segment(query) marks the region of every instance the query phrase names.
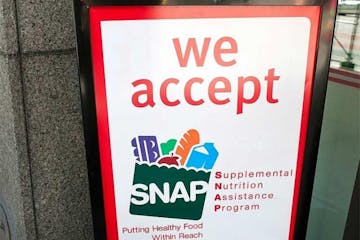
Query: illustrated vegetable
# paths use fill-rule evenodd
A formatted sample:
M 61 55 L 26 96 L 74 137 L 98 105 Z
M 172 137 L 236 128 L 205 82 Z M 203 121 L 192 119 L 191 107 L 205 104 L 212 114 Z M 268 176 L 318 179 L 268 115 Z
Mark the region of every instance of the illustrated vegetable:
M 167 142 L 163 143 L 160 144 L 160 148 L 161 148 L 162 155 L 167 155 L 174 150 L 177 140 L 175 139 L 169 139 Z
M 194 146 L 200 143 L 200 137 L 198 131 L 194 129 L 191 129 L 187 131 L 180 140 L 176 149 L 175 153 L 179 156 L 180 156 L 180 165 L 185 165 L 187 159 L 193 146 Z

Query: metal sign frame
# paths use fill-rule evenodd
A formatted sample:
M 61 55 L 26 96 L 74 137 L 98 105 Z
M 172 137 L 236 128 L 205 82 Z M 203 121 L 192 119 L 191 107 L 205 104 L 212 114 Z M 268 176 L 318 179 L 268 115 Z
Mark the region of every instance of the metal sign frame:
M 226 5 L 249 6 L 319 6 L 321 9 L 321 16 L 317 44 L 317 49 L 315 63 L 314 79 L 311 100 L 305 148 L 297 208 L 293 239 L 305 239 L 313 185 L 319 142 L 325 99 L 329 67 L 332 42 L 336 12 L 337 0 L 305 0 L 301 1 L 291 0 L 246 0 L 242 1 L 236 0 L 233 1 L 229 0 L 220 1 L 214 0 L 183 0 L 157 1 L 135 0 L 137 1 L 123 0 L 118 1 L 112 0 L 74 0 L 75 19 L 78 47 L 79 73 L 85 141 L 93 221 L 95 239 L 107 239 L 105 214 L 104 207 L 104 192 L 102 183 L 99 146 L 96 111 L 94 84 L 94 78 L 92 66 L 91 44 L 90 39 L 90 29 L 89 8 L 93 6 L 118 6 L 141 5 Z

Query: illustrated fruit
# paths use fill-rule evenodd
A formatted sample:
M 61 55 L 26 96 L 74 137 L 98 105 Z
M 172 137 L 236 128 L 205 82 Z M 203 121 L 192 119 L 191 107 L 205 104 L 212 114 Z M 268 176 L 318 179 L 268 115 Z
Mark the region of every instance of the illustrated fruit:
M 179 164 L 177 160 L 180 158 L 178 156 L 174 156 L 172 153 L 171 156 L 166 156 L 160 159 L 159 159 L 158 163 L 161 164 L 174 165 L 178 166 Z

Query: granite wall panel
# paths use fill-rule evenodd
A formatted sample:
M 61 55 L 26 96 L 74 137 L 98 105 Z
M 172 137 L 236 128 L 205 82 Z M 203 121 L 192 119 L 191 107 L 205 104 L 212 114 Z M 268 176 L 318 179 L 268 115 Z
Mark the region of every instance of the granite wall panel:
M 0 0 L 0 194 L 0 204 L 6 211 L 13 240 L 73 240 L 92 240 L 93 236 L 90 202 L 83 134 L 78 69 L 75 50 L 76 42 L 73 20 L 73 12 L 72 1 L 62 0 Z
M 13 0 L 0 0 L 0 53 L 1 55 L 8 54 L 14 54 L 18 52 L 17 34 L 16 21 L 16 13 L 15 6 L 16 8 L 15 1 Z
M 73 2 L 68 0 L 49 0 L 45 1 L 41 0 L 18 0 L 17 2 L 18 6 L 20 35 L 22 49 L 24 52 L 49 51 L 63 49 L 75 48 L 76 42 L 74 26 Z
M 33 1 L 35 0 L 17 0 L 18 8 L 18 14 L 21 44 L 23 52 L 49 51 L 63 49 L 75 48 L 76 42 L 73 18 L 73 2 L 68 0 L 49 0 L 45 1 L 41 0 Z
M 0 55 L 0 150 L 0 203 L 5 211 L 8 219 L 12 239 L 26 239 L 30 240 L 35 239 L 36 234 L 33 207 L 30 170 L 27 154 L 25 124 L 22 97 L 22 90 L 20 76 L 19 62 L 17 57 Z
M 38 223 L 38 235 L 39 239 L 79 240 L 92 238 L 92 227 L 88 185 L 81 114 L 80 95 L 77 70 L 76 52 L 65 54 L 26 56 L 23 60 L 24 81 L 29 143 L 30 157 L 32 170 L 35 206 Z

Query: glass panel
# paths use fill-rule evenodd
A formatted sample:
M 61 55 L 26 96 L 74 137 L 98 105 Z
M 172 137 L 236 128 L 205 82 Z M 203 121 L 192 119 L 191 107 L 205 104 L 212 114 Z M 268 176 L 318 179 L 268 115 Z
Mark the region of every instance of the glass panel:
M 360 118 L 360 27 L 359 23 L 360 5 L 360 1 L 340 1 L 336 23 L 328 87 L 327 92 L 317 165 L 307 235 L 306 239 L 311 240 L 337 240 L 342 239 L 347 218 L 358 166 L 360 157 L 360 130 L 359 126 Z

